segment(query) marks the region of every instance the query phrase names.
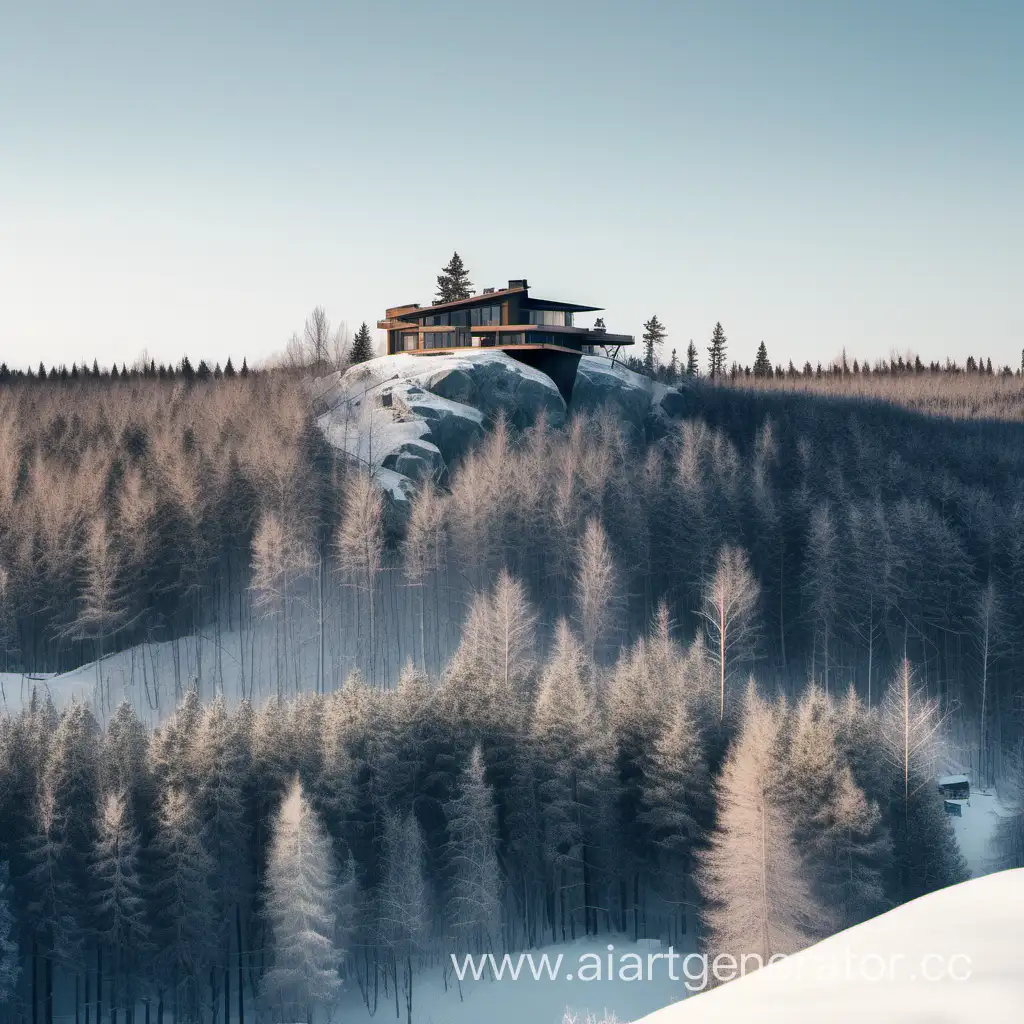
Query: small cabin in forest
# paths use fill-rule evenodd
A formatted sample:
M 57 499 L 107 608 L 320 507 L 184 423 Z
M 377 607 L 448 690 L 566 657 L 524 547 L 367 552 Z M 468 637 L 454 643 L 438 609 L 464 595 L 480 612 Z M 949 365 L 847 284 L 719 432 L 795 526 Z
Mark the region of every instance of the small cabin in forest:
M 946 813 L 953 816 L 962 816 L 962 805 L 969 802 L 970 794 L 970 786 L 968 777 L 964 775 L 949 775 L 940 777 L 937 781 L 939 791 L 944 800 L 944 808 Z

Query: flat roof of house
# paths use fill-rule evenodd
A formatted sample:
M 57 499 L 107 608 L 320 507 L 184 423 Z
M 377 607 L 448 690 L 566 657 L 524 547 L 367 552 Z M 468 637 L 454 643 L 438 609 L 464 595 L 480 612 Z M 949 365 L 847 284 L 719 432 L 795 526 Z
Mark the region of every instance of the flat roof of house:
M 969 784 L 969 778 L 965 775 L 946 775 L 938 778 L 938 784 L 940 787 L 966 784 Z
M 528 308 L 565 310 L 573 312 L 590 312 L 599 311 L 604 308 L 552 300 L 529 298 L 527 286 L 514 288 L 498 289 L 492 292 L 478 293 L 467 298 L 444 303 L 432 304 L 428 306 L 390 307 L 392 309 L 400 309 L 404 311 L 393 315 L 398 319 L 422 316 L 478 304 L 485 303 L 517 293 L 526 293 Z

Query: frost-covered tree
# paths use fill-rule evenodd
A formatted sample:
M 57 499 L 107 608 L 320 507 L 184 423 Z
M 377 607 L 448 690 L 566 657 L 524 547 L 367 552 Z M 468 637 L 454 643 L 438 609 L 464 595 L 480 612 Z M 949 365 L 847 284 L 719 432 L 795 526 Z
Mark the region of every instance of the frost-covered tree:
M 304 541 L 296 524 L 288 522 L 274 510 L 268 510 L 262 516 L 252 541 L 252 587 L 256 607 L 275 616 L 276 664 L 277 685 L 279 694 L 286 688 L 289 638 L 289 610 L 297 580 L 316 565 L 315 555 L 310 545 Z
M 701 613 L 708 638 L 710 650 L 718 663 L 720 696 L 719 717 L 724 720 L 726 703 L 726 684 L 745 656 L 749 655 L 756 631 L 755 615 L 760 592 L 760 587 L 750 568 L 745 551 L 725 545 L 720 551 L 714 571 L 703 585 Z
M 383 551 L 383 498 L 380 490 L 367 472 L 348 476 L 343 514 L 336 533 L 335 542 L 340 568 L 359 592 L 365 593 L 367 600 L 370 680 L 375 681 L 376 661 L 376 580 L 381 570 Z
M 18 946 L 12 935 L 14 928 L 14 920 L 11 908 L 10 874 L 8 861 L 0 862 L 0 1006 L 5 1006 L 13 996 L 21 970 Z
M 448 502 L 429 477 L 422 484 L 413 499 L 405 541 L 405 575 L 408 583 L 419 590 L 420 666 L 426 672 L 426 628 L 427 584 L 431 574 L 437 571 L 443 563 L 446 553 L 445 515 Z
M 813 683 L 798 701 L 788 729 L 783 772 L 787 808 L 797 845 L 806 863 L 816 897 L 833 912 L 835 925 L 843 929 L 880 912 L 886 906 L 885 877 L 891 866 L 891 841 L 877 805 L 869 801 L 854 779 L 839 737 L 839 718 L 832 700 Z
M 149 929 L 140 873 L 140 844 L 138 831 L 131 822 L 124 797 L 109 792 L 102 805 L 93 855 L 92 915 L 95 943 L 108 952 L 109 976 L 111 980 L 110 1003 L 112 1007 L 132 1011 L 136 1002 L 138 969 L 148 948 Z
M 463 949 L 493 949 L 501 941 L 502 929 L 501 915 L 503 882 L 497 859 L 497 822 L 492 793 L 486 781 L 484 761 L 480 747 L 476 746 L 459 777 L 457 795 L 444 807 L 448 821 L 449 855 L 454 877 L 448 891 L 447 922 L 453 936 Z
M 638 817 L 651 831 L 651 839 L 657 850 L 658 867 L 685 924 L 685 908 L 688 903 L 688 882 L 693 869 L 693 858 L 703 838 L 703 823 L 707 821 L 710 809 L 708 772 L 700 729 L 684 701 L 669 710 L 668 722 L 657 737 L 641 787 L 641 810 Z
M 583 638 L 584 649 L 590 661 L 595 663 L 599 649 L 609 644 L 618 607 L 617 576 L 610 544 L 600 519 L 592 518 L 587 523 L 578 550 L 575 584 L 576 607 Z
M 266 877 L 265 913 L 271 926 L 272 965 L 263 978 L 262 990 L 274 1014 L 284 1021 L 296 1020 L 295 1013 L 302 1013 L 306 1021 L 312 1022 L 317 1008 L 332 1008 L 342 987 L 337 968 L 342 955 L 335 945 L 338 875 L 331 842 L 304 795 L 297 777 L 292 784 L 278 813 Z
M 805 590 L 809 598 L 809 612 L 813 622 L 814 644 L 812 651 L 812 666 L 815 666 L 814 653 L 819 652 L 825 694 L 829 693 L 830 673 L 835 657 L 837 619 L 839 615 L 840 581 L 840 540 L 834 517 L 828 503 L 824 502 L 814 509 L 811 515 L 807 543 L 808 556 L 805 574 Z M 812 668 L 812 679 L 817 679 L 817 672 Z
M 556 628 L 555 646 L 542 675 L 533 717 L 532 734 L 544 861 L 550 873 L 547 911 L 553 940 L 560 919 L 562 938 L 575 937 L 578 886 L 582 899 L 584 932 L 596 931 L 593 908 L 596 903 L 594 885 L 596 832 L 598 825 L 598 797 L 607 772 L 599 739 L 601 730 L 594 698 L 587 684 L 585 654 L 563 619 Z
M 757 695 L 752 681 L 745 697 L 739 734 L 727 757 L 717 784 L 718 820 L 707 849 L 699 857 L 699 886 L 706 901 L 707 948 L 711 954 L 757 953 L 765 964 L 775 954 L 789 954 L 806 946 L 820 932 L 827 914 L 815 901 L 797 848 L 784 799 L 780 742 L 783 710 L 769 706 Z
M 201 840 L 199 822 L 189 797 L 184 791 L 172 788 L 165 791 L 160 804 L 151 854 L 151 889 L 152 937 L 155 947 L 155 963 L 161 1006 L 165 989 L 169 991 L 174 1019 L 195 1018 L 198 1013 L 199 1000 L 215 948 L 216 923 L 209 882 L 215 867 Z
M 200 837 L 213 866 L 209 881 L 217 927 L 213 936 L 219 950 L 219 970 L 226 1016 L 230 1016 L 231 992 L 232 939 L 239 957 L 242 952 L 242 928 L 243 904 L 248 904 L 249 836 L 243 788 L 250 762 L 247 737 L 239 726 L 245 719 L 229 717 L 223 696 L 219 695 L 204 708 L 194 747 L 193 762 L 198 778 L 194 804 L 200 827 Z
M 965 879 L 969 874 L 934 782 L 940 730 L 943 723 L 937 699 L 928 697 L 924 687 L 916 682 L 909 661 L 905 660 L 886 693 L 880 711 L 882 751 L 891 772 L 888 818 L 893 837 L 895 868 L 893 883 L 895 898 L 902 902 Z
M 384 825 L 384 867 L 377 902 L 379 913 L 378 927 L 381 944 L 391 953 L 396 1015 L 400 1017 L 398 969 L 401 964 L 402 974 L 401 986 L 405 996 L 407 1023 L 412 1024 L 414 960 L 426 949 L 430 912 L 427 883 L 424 874 L 422 833 L 412 812 L 403 817 L 392 813 L 386 817 Z

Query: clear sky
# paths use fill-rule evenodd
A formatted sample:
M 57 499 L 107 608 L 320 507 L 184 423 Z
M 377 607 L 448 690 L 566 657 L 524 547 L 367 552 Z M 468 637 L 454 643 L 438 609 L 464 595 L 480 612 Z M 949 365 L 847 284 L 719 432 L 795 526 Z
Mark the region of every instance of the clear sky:
M 132 361 L 144 347 L 158 359 L 261 359 L 280 348 L 318 302 L 338 321 L 375 323 L 388 305 L 431 299 L 439 266 L 458 248 L 477 288 L 527 276 L 535 295 L 605 306 L 608 329 L 637 334 L 655 311 L 668 328 L 665 358 L 694 339 L 703 354 L 716 319 L 729 336 L 729 356 L 750 364 L 762 338 L 774 362 L 828 360 L 845 345 L 852 360 L 914 349 L 925 359 L 979 355 L 1018 367 L 1024 345 L 1024 4 L 1019 0 L 805 0 L 423 2 L 418 0 L 192 2 L 0 0 L 0 358 L 12 364 Z

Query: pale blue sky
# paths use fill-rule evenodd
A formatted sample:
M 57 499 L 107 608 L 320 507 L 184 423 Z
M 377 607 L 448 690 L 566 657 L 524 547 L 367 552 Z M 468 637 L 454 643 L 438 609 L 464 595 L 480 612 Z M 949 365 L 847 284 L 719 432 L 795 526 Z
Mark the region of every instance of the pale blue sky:
M 694 338 L 703 353 L 715 320 L 723 321 L 733 357 L 749 363 L 763 338 L 774 361 L 829 360 L 844 344 L 853 358 L 914 349 L 925 359 L 981 355 L 1019 366 L 1024 337 L 1024 3 L 875 0 L 706 2 L 404 2 L 176 3 L 0 0 L 0 359 L 14 363 L 131 360 L 145 347 L 158 359 L 264 357 L 279 348 L 317 302 L 336 320 L 375 322 L 388 304 L 430 300 L 438 267 L 458 248 L 478 288 L 525 276 L 538 296 L 605 305 L 608 329 L 638 334 L 654 311 L 669 328 L 665 357 Z

